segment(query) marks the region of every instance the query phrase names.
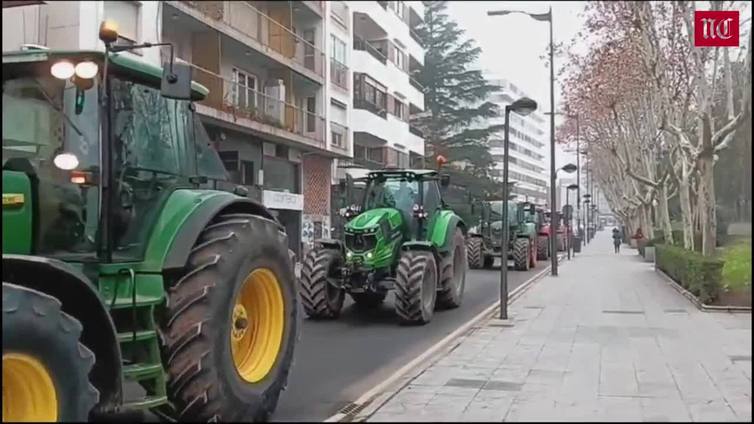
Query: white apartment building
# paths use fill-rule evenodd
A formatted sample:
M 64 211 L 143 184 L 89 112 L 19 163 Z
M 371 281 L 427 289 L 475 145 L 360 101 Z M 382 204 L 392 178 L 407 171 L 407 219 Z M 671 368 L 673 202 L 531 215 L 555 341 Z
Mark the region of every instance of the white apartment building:
M 518 115 L 514 113 L 510 113 L 509 150 L 509 181 L 516 183 L 511 188 L 511 194 L 517 195 L 516 200 L 528 201 L 541 205 L 548 204 L 548 167 L 546 157 L 547 135 L 546 129 L 547 121 L 538 110 L 526 116 Z M 523 91 L 507 80 L 491 75 L 485 75 L 491 84 L 499 88 L 491 95 L 489 101 L 497 104 L 500 109 L 500 115 L 488 121 L 490 125 L 504 125 L 505 118 L 504 114 L 505 106 L 510 104 L 517 99 L 527 95 Z M 504 151 L 504 132 L 500 131 L 489 139 L 490 152 L 495 162 L 493 169 L 493 178 L 502 181 L 503 175 Z
M 414 29 L 423 21 L 424 5 L 419 1 L 348 1 L 346 6 L 350 7 L 352 27 L 352 47 L 349 66 L 352 72 L 353 108 L 350 121 L 353 133 L 353 163 L 367 168 L 402 167 L 420 166 L 424 151 L 424 141 L 420 132 L 409 125 L 409 116 L 424 111 L 424 98 L 421 86 L 411 75 L 423 66 L 424 50 Z

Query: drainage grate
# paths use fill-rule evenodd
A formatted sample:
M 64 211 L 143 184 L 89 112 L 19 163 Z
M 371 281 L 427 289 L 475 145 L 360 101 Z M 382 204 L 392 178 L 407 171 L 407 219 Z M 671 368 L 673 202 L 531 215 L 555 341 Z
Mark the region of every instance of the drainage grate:
M 747 361 L 751 362 L 751 356 L 741 355 L 729 355 L 729 359 L 733 362 L 743 361 Z
M 665 309 L 664 312 L 667 313 L 687 313 L 689 312 L 685 309 Z
M 602 313 L 607 314 L 644 314 L 644 311 L 630 310 L 603 310 Z
M 342 414 L 346 417 L 343 418 L 353 418 L 367 406 L 370 403 L 368 402 L 360 405 L 356 403 L 351 402 L 339 410 L 337 414 Z

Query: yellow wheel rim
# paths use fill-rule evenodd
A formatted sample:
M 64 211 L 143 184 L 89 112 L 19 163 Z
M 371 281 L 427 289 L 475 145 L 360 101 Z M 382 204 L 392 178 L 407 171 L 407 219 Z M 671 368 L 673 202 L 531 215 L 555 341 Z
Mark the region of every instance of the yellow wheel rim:
M 231 327 L 230 335 L 231 351 L 235 367 L 239 375 L 247 382 L 254 383 L 259 381 L 266 377 L 272 368 L 279 353 L 282 345 L 285 318 L 283 297 L 277 277 L 269 269 L 261 268 L 250 273 L 244 281 L 235 301 L 231 316 Z
M 40 361 L 29 355 L 17 353 L 3 354 L 2 361 L 2 388 L 3 422 L 54 422 L 58 420 L 58 403 L 56 391 L 51 375 Z

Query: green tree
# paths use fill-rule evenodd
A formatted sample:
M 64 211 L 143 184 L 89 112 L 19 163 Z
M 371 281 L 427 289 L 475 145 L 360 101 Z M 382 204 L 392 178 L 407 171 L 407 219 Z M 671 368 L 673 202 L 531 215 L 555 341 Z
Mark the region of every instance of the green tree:
M 446 13 L 446 1 L 425 1 L 424 23 L 416 29 L 426 48 L 424 66 L 414 75 L 424 88 L 425 112 L 412 117 L 412 123 L 424 133 L 428 158 L 442 153 L 449 161 L 465 161 L 473 167 L 473 174 L 487 175 L 487 171 L 492 163 L 487 144 L 488 139 L 493 133 L 502 129 L 502 125 L 488 126 L 487 119 L 498 115 L 498 107 L 485 99 L 497 88 L 487 82 L 479 70 L 469 69 L 475 63 L 481 52 L 472 39 L 463 39 L 464 32 Z

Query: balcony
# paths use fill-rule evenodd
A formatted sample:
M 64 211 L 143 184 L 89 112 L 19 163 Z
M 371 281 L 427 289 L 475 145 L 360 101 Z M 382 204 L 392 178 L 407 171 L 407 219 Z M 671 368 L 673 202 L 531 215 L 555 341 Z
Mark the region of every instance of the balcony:
M 278 136 L 285 139 L 297 141 L 318 148 L 325 149 L 325 134 L 326 122 L 322 116 L 307 111 L 273 96 L 236 83 L 211 72 L 194 66 L 195 70 L 194 75 L 196 80 L 211 89 L 209 96 L 198 104 L 221 112 L 216 118 L 236 123 L 241 119 L 248 120 L 256 125 L 242 125 L 257 131 Z
M 414 135 L 422 138 L 424 137 L 422 132 L 420 129 L 413 125 L 409 125 L 409 132 Z
M 349 87 L 348 81 L 349 81 L 348 71 L 348 67 L 335 59 L 331 57 L 330 62 L 330 81 L 335 85 L 343 89 L 344 90 L 348 91 Z
M 424 47 L 424 44 L 421 38 L 416 31 L 412 28 L 411 30 L 410 28 L 410 34 L 411 38 L 419 44 L 419 46 Z
M 418 82 L 419 81 L 412 77 L 410 77 L 410 81 L 409 79 L 410 84 L 420 92 L 422 93 L 424 92 L 424 88 L 422 84 Z
M 356 36 L 354 36 L 353 41 L 353 49 L 359 51 L 365 51 L 375 58 L 383 64 L 387 64 L 387 57 L 384 51 L 386 50 L 386 46 L 375 46 L 376 43 L 373 43 Z
M 318 80 L 324 77 L 324 53 L 314 45 L 264 13 L 247 2 L 225 1 L 191 1 L 183 0 L 178 2 L 174 1 L 169 2 L 170 5 L 202 22 L 215 28 L 273 58 L 283 64 L 292 67 L 303 74 Z M 227 31 L 228 27 L 234 31 Z M 205 17 L 211 18 L 209 22 Z M 246 36 L 252 40 L 244 39 Z M 311 75 L 305 71 L 311 71 Z

